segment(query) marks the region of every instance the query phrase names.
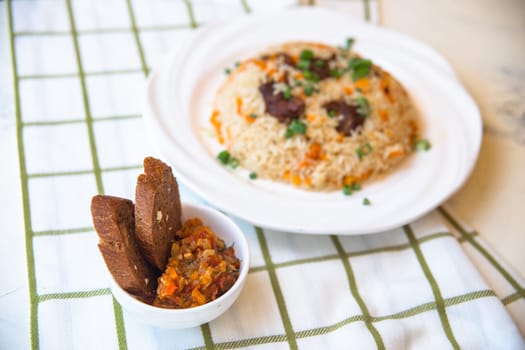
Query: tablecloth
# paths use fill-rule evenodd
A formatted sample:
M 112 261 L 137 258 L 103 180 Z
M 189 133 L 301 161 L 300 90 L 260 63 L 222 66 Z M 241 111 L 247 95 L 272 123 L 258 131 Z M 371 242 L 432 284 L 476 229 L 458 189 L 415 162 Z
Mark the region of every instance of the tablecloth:
M 234 218 L 248 237 L 252 258 L 248 281 L 238 301 L 224 315 L 208 324 L 185 330 L 166 330 L 147 326 L 126 314 L 110 294 L 108 273 L 99 254 L 88 207 L 93 194 L 102 193 L 132 198 L 137 175 L 141 173 L 141 161 L 147 154 L 163 158 L 144 135 L 141 113 L 145 78 L 167 50 L 178 46 L 193 29 L 217 19 L 234 18 L 256 12 L 296 5 L 293 1 L 236 0 L 152 1 L 141 0 L 97 1 L 9 1 L 1 3 L 0 151 L 3 156 L 0 187 L 2 195 L 2 243 L 0 247 L 0 348 L 84 349 L 279 348 L 440 349 L 451 348 L 494 349 L 523 349 L 525 329 L 525 282 L 498 258 L 473 229 L 442 206 L 418 221 L 388 232 L 366 236 L 302 235 L 271 231 Z M 332 8 L 375 23 L 378 16 L 376 1 L 318 1 L 317 5 Z M 180 192 L 184 201 L 205 202 L 183 185 Z

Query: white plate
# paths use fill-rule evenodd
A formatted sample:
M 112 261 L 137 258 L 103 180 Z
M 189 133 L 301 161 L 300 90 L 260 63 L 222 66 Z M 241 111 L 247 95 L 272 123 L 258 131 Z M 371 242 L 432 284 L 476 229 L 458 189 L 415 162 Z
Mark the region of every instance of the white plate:
M 169 54 L 163 65 L 152 74 L 148 83 L 145 116 L 150 135 L 172 167 L 179 180 L 216 207 L 261 227 L 292 232 L 316 234 L 362 234 L 382 231 L 401 226 L 432 210 L 460 188 L 473 168 L 479 151 L 481 139 L 481 118 L 476 104 L 460 84 L 447 62 L 433 50 L 401 34 L 369 25 L 343 14 L 317 9 L 298 8 L 281 12 L 247 16 L 241 19 L 208 26 L 198 31 L 178 50 Z M 420 110 L 423 118 L 423 136 L 431 141 L 432 149 L 428 152 L 414 154 L 391 174 L 364 186 L 363 190 L 346 197 L 339 191 L 327 193 L 317 193 L 300 190 L 291 186 L 262 180 L 249 180 L 246 171 L 240 169 L 232 170 L 220 165 L 215 156 L 222 148 L 210 135 L 211 129 L 209 119 L 216 90 L 225 77 L 224 68 L 232 66 L 234 62 L 252 55 L 273 44 L 291 40 L 319 41 L 335 45 L 341 44 L 349 36 L 356 38 L 355 49 L 389 71 L 404 84 Z M 366 196 L 373 204 L 365 207 L 362 203 Z

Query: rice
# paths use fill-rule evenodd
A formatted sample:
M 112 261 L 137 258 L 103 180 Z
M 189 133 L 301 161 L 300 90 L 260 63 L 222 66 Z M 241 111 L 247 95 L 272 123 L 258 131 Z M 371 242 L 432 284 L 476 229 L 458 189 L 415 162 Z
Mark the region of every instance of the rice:
M 304 189 L 319 191 L 335 190 L 354 183 L 360 183 L 391 170 L 410 154 L 417 132 L 418 113 L 402 85 L 387 72 L 373 64 L 363 71 L 356 73 L 361 67 L 348 68 L 350 62 L 366 65 L 361 57 L 354 52 L 315 43 L 293 42 L 270 48 L 257 57 L 245 60 L 230 74 L 217 93 L 211 119 L 218 139 L 242 167 L 256 173 L 258 177 L 280 182 L 285 182 Z M 294 102 L 303 103 L 304 110 L 292 117 L 277 117 L 269 112 L 267 98 L 281 98 L 275 106 L 280 108 Z M 260 89 L 261 85 L 272 81 L 273 96 L 264 96 Z M 304 134 L 290 130 L 302 123 L 306 128 Z M 303 55 L 311 57 L 305 70 Z M 329 70 L 330 76 L 322 78 Z M 303 53 L 310 50 L 309 56 Z

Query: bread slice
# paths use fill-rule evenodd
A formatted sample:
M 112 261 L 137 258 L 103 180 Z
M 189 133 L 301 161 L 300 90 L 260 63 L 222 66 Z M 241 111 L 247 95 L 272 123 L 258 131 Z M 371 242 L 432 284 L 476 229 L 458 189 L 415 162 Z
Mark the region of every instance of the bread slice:
M 144 161 L 144 173 L 139 176 L 137 182 L 135 196 L 136 235 L 143 255 L 147 261 L 161 271 L 165 269 L 169 257 L 172 243 L 175 239 L 176 233 L 181 228 L 181 205 L 178 185 L 170 167 L 158 159 L 147 157 Z
M 91 205 L 91 212 L 95 229 L 100 239 L 98 245 L 108 269 L 119 286 L 129 293 L 146 302 L 151 302 L 154 297 L 157 284 L 158 273 L 148 264 L 140 253 L 135 237 L 134 205 L 131 200 L 105 195 L 97 195 L 92 198 Z

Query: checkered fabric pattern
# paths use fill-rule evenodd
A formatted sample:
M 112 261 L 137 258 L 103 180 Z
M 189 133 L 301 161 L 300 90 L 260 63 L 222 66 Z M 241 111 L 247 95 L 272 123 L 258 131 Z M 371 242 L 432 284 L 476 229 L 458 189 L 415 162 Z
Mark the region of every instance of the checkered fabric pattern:
M 167 50 L 178 45 L 195 28 L 220 18 L 231 18 L 296 4 L 292 1 L 264 0 L 94 0 L 12 1 L 0 2 L 2 34 L 2 73 L 10 79 L 2 79 L 0 89 L 2 113 L 9 121 L 1 132 L 16 134 L 16 155 L 12 170 L 2 170 L 4 180 L 15 183 L 21 194 L 13 213 L 21 228 L 4 233 L 13 243 L 2 243 L 0 269 L 7 282 L 0 284 L 0 349 L 26 348 L 59 349 L 172 349 L 187 348 L 320 349 L 331 348 L 386 349 L 521 349 L 525 348 L 525 283 L 504 264 L 479 237 L 478 233 L 442 207 L 415 222 L 395 230 L 368 236 L 300 235 L 272 231 L 237 220 L 248 238 L 253 258 L 247 282 L 239 300 L 225 314 L 210 323 L 188 330 L 164 330 L 146 326 L 126 315 L 110 293 L 106 268 L 96 246 L 98 239 L 93 230 L 89 210 L 91 196 L 102 193 L 131 198 L 144 156 L 158 156 L 144 135 L 141 107 L 145 78 Z M 316 5 L 333 8 L 374 23 L 378 20 L 378 3 L 372 0 L 318 1 Z M 204 202 L 182 185 L 181 194 L 185 201 Z M 11 283 L 9 276 L 16 275 L 28 282 L 22 286 Z M 3 223 L 14 219 L 0 214 Z M 8 258 L 22 263 L 8 265 Z

